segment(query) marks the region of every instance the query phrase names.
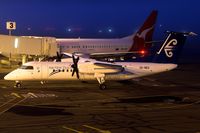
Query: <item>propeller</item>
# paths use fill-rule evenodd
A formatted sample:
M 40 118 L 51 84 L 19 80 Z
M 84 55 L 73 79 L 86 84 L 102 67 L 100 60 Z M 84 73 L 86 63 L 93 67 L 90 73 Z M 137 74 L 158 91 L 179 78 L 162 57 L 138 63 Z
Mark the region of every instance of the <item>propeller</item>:
M 63 54 L 59 54 L 59 52 L 57 52 L 56 62 L 61 62 L 61 60 L 63 56 Z
M 72 54 L 73 64 L 71 66 L 73 69 L 72 74 L 72 78 L 75 72 L 77 77 L 79 80 L 79 74 L 78 65 L 79 57 L 75 58 L 74 54 L 73 56 Z

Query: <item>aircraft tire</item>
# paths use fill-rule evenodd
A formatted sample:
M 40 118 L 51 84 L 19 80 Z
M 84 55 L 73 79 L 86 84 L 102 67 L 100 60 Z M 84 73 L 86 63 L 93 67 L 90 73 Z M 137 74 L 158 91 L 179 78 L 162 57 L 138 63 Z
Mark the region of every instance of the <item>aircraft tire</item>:
M 100 84 L 99 87 L 101 90 L 105 90 L 106 89 L 106 85 L 104 84 Z
M 16 83 L 14 87 L 19 88 L 21 88 L 22 84 L 21 86 L 21 83 Z

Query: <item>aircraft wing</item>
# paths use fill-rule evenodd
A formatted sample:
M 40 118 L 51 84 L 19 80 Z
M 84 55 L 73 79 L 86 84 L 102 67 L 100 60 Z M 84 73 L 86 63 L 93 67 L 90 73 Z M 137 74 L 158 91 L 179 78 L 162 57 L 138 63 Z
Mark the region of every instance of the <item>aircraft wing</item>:
M 122 54 L 138 54 L 142 52 L 140 51 L 136 51 L 132 52 L 114 52 L 100 53 L 94 53 L 90 54 L 90 56 L 101 55 L 106 55 L 104 54 L 109 55 Z
M 81 62 L 95 62 L 96 60 L 95 59 L 91 59 L 88 55 L 77 53 L 79 54 L 75 53 L 74 54 L 74 55 L 79 57 Z M 64 55 L 64 59 L 62 59 L 62 62 L 71 62 L 72 61 L 71 57 L 72 59 L 73 54 L 69 53 L 61 53 Z
M 90 54 L 90 58 L 95 59 L 111 58 L 115 58 L 126 57 L 136 57 L 142 55 L 144 51 L 135 51 L 133 52 L 115 52 L 101 53 L 94 53 Z
M 140 50 L 135 51 L 123 52 L 114 52 L 98 53 L 94 53 L 90 54 L 90 58 L 96 59 L 111 58 L 116 58 L 125 57 L 129 58 L 132 57 L 130 58 L 135 57 L 142 57 L 147 55 L 151 52 L 147 51 L 149 50 L 149 48 L 145 48 Z M 145 42 L 146 44 L 150 44 L 154 45 L 154 44 L 163 42 L 163 40 L 159 40 L 155 41 Z
M 73 54 L 64 52 L 65 53 L 61 53 L 65 56 L 65 58 L 69 57 L 67 58 L 72 58 Z
M 115 73 L 122 72 L 124 69 L 124 67 L 120 65 L 113 64 L 104 62 L 95 62 L 93 63 L 94 69 L 94 73 L 105 73 L 103 74 L 108 73 Z
M 113 68 L 111 67 L 116 68 L 124 68 L 120 65 L 112 64 L 108 63 L 104 62 L 106 63 L 102 62 L 94 62 L 94 65 L 97 66 L 104 67 L 108 67 Z

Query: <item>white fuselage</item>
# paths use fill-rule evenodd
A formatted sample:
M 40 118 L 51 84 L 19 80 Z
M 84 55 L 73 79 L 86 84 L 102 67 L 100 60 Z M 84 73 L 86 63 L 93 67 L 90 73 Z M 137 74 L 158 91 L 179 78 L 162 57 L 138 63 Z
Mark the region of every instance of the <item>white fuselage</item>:
M 118 39 L 79 39 L 81 38 L 75 39 L 56 39 L 56 41 L 58 45 L 59 48 L 60 46 L 60 52 L 73 53 L 82 53 L 86 54 L 97 53 L 101 53 L 120 52 L 129 52 L 133 50 L 132 48 L 133 46 L 134 45 L 142 40 L 142 45 L 146 42 L 152 41 L 152 35 L 156 21 L 157 17 L 157 11 L 154 10 L 145 21 L 138 31 L 130 36 Z M 136 42 L 132 41 L 135 40 Z
M 126 37 L 128 38 L 116 39 L 56 39 L 56 41 L 60 49 L 60 52 L 63 53 L 63 52 L 70 53 L 83 53 L 87 54 L 96 53 L 101 53 L 118 52 L 129 52 L 129 51 L 134 43 L 132 37 Z
M 168 64 L 146 63 L 132 63 L 134 62 L 126 63 L 123 62 L 119 63 L 115 63 L 112 65 L 119 65 L 123 66 L 123 70 L 118 68 L 110 67 L 104 67 L 94 66 L 92 62 L 89 62 L 85 63 L 80 63 L 78 66 L 79 70 L 80 80 L 96 80 L 95 74 L 105 74 L 105 80 L 126 80 L 158 73 L 171 70 L 177 67 L 177 65 L 175 64 Z M 73 68 L 71 67 L 72 63 L 62 62 L 30 62 L 25 64 L 26 67 L 19 68 L 13 71 L 4 77 L 4 79 L 9 80 L 21 81 L 32 80 L 46 81 L 47 80 L 77 80 L 76 73 L 72 78 L 72 72 Z

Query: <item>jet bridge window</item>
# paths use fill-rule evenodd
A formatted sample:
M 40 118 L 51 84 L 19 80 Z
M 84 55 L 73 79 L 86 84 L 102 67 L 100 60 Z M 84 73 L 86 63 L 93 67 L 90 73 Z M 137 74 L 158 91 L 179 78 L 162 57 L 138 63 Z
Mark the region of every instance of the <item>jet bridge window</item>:
M 27 66 L 23 65 L 19 68 L 21 69 L 32 70 L 33 70 L 33 66 Z

